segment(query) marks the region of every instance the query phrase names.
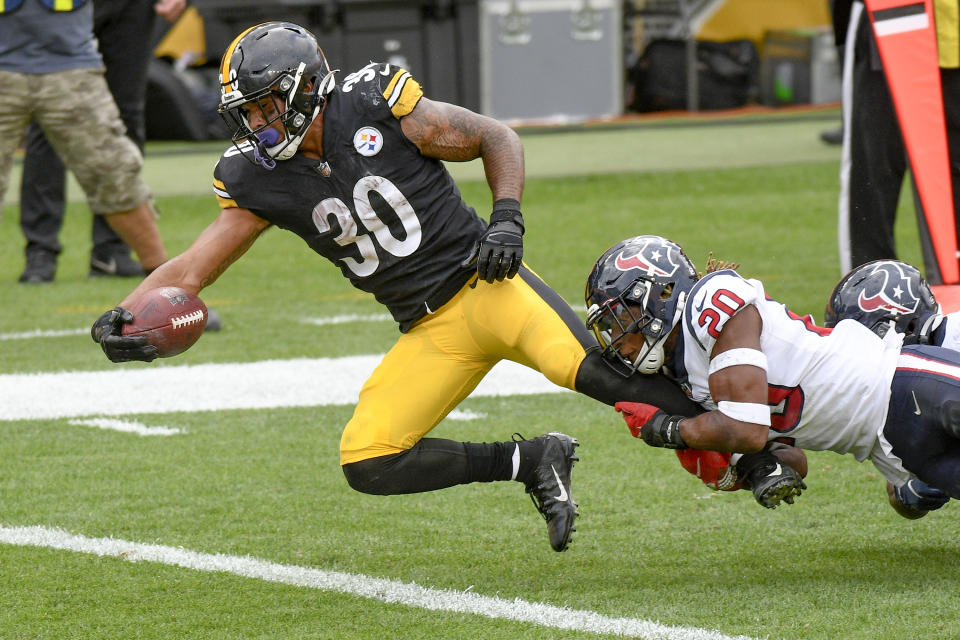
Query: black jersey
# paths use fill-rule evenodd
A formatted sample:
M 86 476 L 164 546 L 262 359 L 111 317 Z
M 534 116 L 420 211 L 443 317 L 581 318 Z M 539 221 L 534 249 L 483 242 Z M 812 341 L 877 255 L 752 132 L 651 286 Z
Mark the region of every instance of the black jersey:
M 328 96 L 323 118 L 323 157 L 321 161 L 298 154 L 268 170 L 246 160 L 235 146 L 225 151 L 214 170 L 214 190 L 222 207 L 244 207 L 273 224 L 296 233 L 315 251 L 336 264 L 355 287 L 371 293 L 388 308 L 404 332 L 412 323 L 443 305 L 465 284 L 476 269 L 460 267 L 475 245 L 487 225 L 462 199 L 457 186 L 441 161 L 423 156 L 401 130 L 399 118 L 411 112 L 423 94 L 418 83 L 407 71 L 388 64 L 372 63 L 348 76 Z

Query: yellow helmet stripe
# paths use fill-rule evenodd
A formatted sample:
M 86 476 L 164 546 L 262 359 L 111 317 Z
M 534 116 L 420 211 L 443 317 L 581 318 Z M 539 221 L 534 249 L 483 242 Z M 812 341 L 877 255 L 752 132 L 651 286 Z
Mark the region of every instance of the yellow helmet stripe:
M 230 44 L 225 51 L 221 61 L 220 70 L 220 80 L 224 85 L 230 81 L 230 67 L 233 54 L 241 39 L 251 31 L 259 26 L 259 24 L 250 27 L 239 34 Z

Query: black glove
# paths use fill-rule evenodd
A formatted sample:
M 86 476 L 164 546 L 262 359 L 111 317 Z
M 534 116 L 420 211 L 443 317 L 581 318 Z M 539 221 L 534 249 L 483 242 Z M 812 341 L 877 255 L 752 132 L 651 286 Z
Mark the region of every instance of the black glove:
M 800 474 L 790 466 L 783 463 L 767 449 L 759 452 L 742 455 L 736 464 L 736 469 L 746 484 L 752 491 L 757 502 L 767 508 L 776 508 L 782 500 L 788 504 L 793 504 L 795 496 L 801 496 L 801 491 L 807 488 Z
M 495 202 L 490 218 L 490 224 L 467 259 L 460 265 L 467 268 L 475 261 L 479 278 L 491 283 L 515 276 L 521 265 L 523 253 L 522 237 L 524 232 L 524 226 L 519 202 L 512 199 L 500 199 Z
M 122 336 L 122 325 L 133 322 L 133 316 L 131 312 L 120 307 L 116 307 L 100 316 L 91 329 L 91 336 L 94 341 L 99 343 L 107 357 L 113 362 L 123 362 L 135 360 L 148 362 L 154 360 L 157 356 L 157 347 L 148 344 L 145 336 L 126 337 Z
M 655 406 L 643 403 L 631 402 L 618 402 L 615 406 L 616 411 L 622 413 L 625 421 L 633 436 L 640 437 L 650 446 L 674 449 L 687 449 L 687 445 L 680 434 L 679 425 L 685 416 L 668 414 Z
M 894 489 L 894 495 L 897 501 L 906 506 L 921 511 L 932 511 L 940 508 L 950 500 L 950 496 L 916 478 L 911 478 L 903 485 Z

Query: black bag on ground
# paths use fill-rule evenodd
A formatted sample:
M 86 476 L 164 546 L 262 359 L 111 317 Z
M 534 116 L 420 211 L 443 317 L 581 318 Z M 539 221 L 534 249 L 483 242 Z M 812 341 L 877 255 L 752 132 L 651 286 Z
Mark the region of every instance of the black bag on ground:
M 698 109 L 707 110 L 725 109 L 743 106 L 753 99 L 756 93 L 759 60 L 756 48 L 750 39 L 725 42 L 697 41 Z M 641 56 L 628 72 L 628 110 L 641 112 L 687 109 L 687 81 L 686 42 L 679 40 L 655 40 L 648 45 Z

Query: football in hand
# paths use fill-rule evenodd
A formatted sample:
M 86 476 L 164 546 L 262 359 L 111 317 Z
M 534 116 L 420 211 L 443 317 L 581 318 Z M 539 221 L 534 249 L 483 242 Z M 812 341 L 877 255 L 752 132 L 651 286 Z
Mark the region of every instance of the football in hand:
M 131 305 L 129 310 L 133 315 L 133 322 L 122 326 L 122 335 L 127 336 L 145 336 L 147 343 L 156 347 L 158 357 L 170 357 L 181 353 L 193 345 L 204 331 L 207 320 L 207 309 L 203 301 L 196 295 L 178 287 L 159 287 L 146 292 Z

